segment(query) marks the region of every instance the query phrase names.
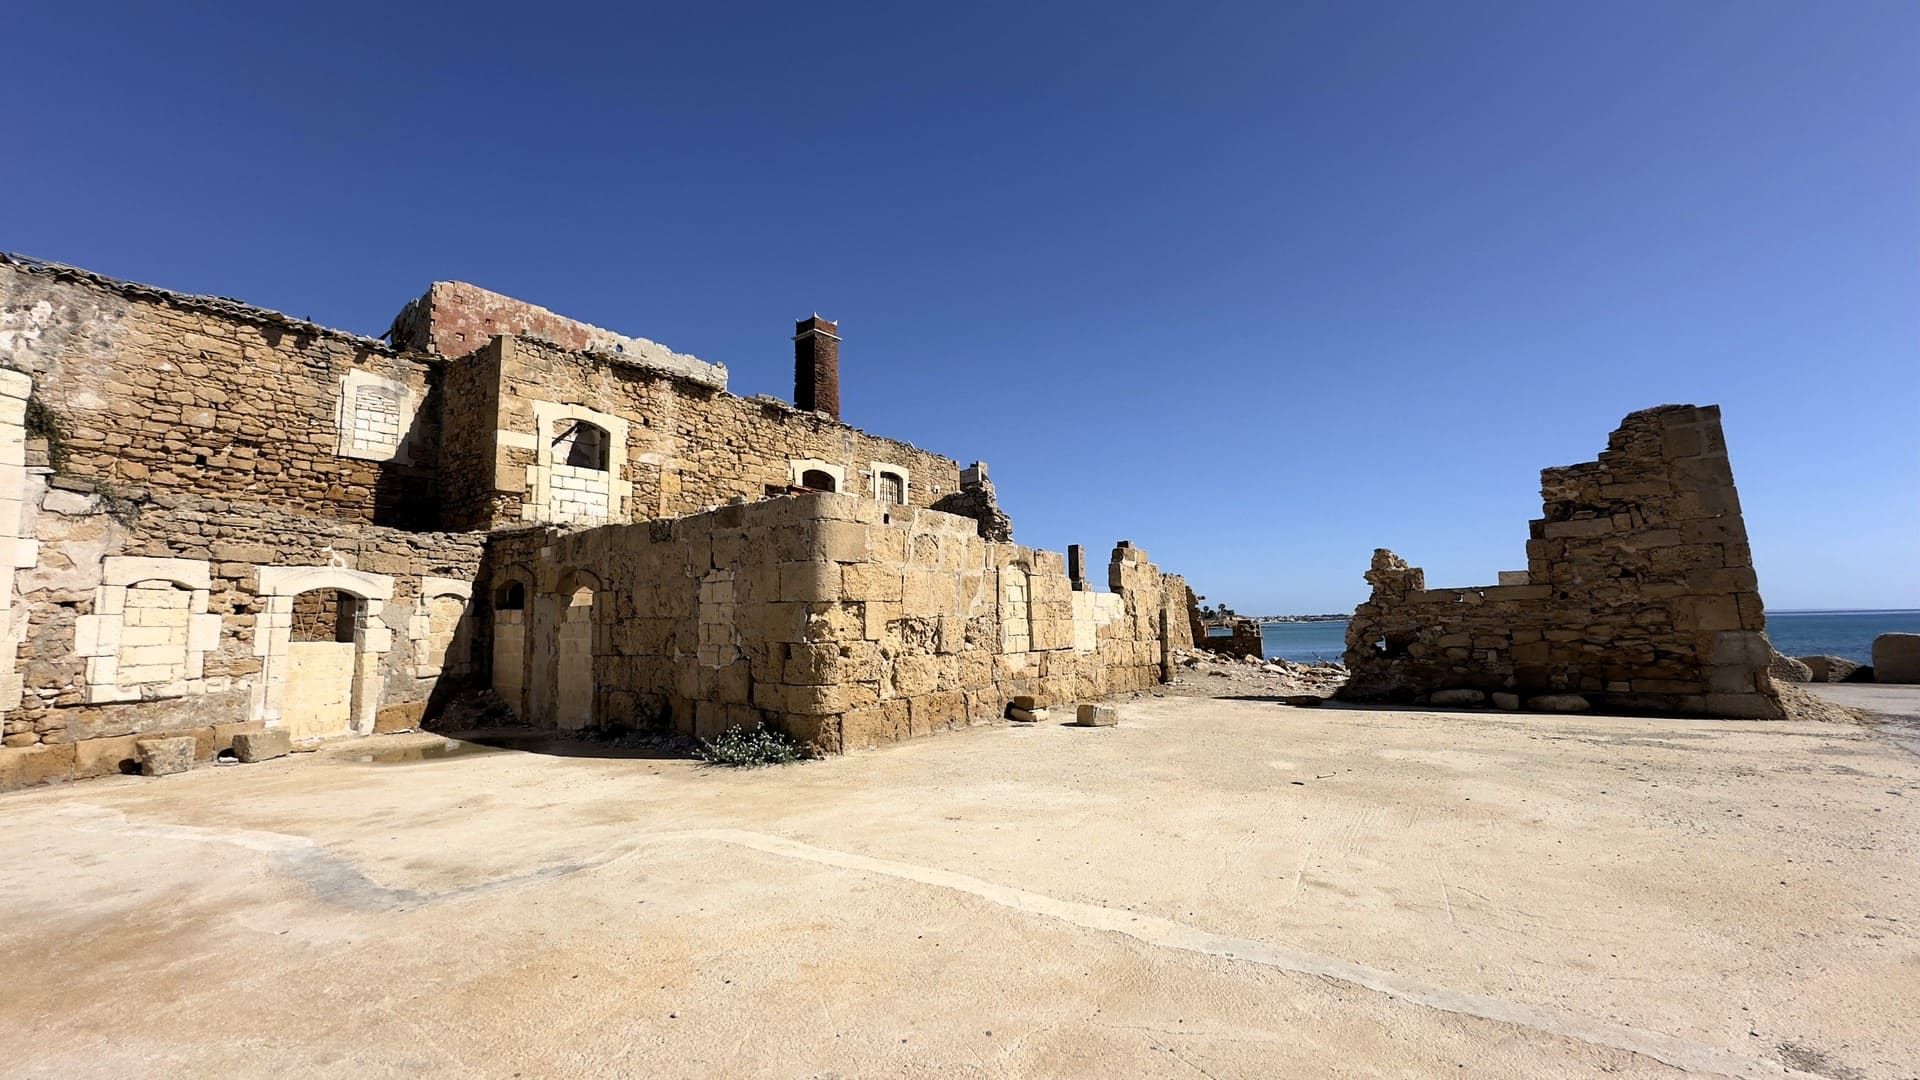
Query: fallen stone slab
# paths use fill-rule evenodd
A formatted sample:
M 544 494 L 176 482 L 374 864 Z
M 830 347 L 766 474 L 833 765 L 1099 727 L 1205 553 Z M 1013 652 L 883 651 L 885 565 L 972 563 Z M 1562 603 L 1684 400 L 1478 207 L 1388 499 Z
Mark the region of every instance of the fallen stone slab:
M 1576 694 L 1546 694 L 1527 699 L 1526 706 L 1533 711 L 1570 713 L 1588 711 L 1591 707 L 1588 699 Z
M 1798 657 L 1800 662 L 1808 667 L 1813 683 L 1843 682 L 1859 668 L 1858 664 L 1840 657 L 1828 655 Z
M 1008 708 L 1008 718 L 1014 722 L 1031 724 L 1048 720 L 1049 712 L 1043 708 L 1028 709 L 1015 705 Z
M 1079 705 L 1076 712 L 1076 725 L 1084 727 L 1101 727 L 1117 725 L 1118 719 L 1117 709 L 1109 705 L 1088 704 Z
M 1467 688 L 1437 690 L 1429 696 L 1429 703 L 1436 706 L 1475 706 L 1483 704 L 1486 700 L 1486 694 L 1480 690 Z
M 150 738 L 137 740 L 136 748 L 142 776 L 162 776 L 188 772 L 194 764 L 197 742 L 192 736 Z
M 1893 684 L 1920 683 L 1920 634 L 1902 633 L 1886 633 L 1878 636 L 1874 641 L 1872 655 L 1875 682 Z
M 1018 695 L 1013 697 L 1011 703 L 1012 707 L 1030 712 L 1040 708 L 1037 697 L 1030 695 Z
M 236 758 L 243 763 L 256 763 L 284 756 L 291 752 L 291 737 L 284 728 L 266 731 L 237 733 L 233 739 L 233 748 Z

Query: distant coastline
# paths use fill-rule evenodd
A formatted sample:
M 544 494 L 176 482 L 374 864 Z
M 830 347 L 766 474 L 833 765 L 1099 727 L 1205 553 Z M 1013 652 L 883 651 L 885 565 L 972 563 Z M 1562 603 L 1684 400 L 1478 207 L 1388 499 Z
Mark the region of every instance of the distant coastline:
M 1332 614 L 1282 615 L 1257 616 L 1253 617 L 1255 621 L 1263 625 L 1306 622 L 1320 622 L 1345 621 L 1351 618 L 1351 613 Z

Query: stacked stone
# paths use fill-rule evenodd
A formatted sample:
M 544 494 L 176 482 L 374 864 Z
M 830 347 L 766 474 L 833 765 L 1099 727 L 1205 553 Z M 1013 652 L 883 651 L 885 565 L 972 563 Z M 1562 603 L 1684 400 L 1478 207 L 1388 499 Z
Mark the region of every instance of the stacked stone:
M 1374 592 L 1349 624 L 1346 661 L 1353 674 L 1343 697 L 1415 700 L 1436 690 L 1463 688 L 1534 695 L 1573 694 L 1619 709 L 1763 718 L 1782 716 L 1768 668 L 1773 654 L 1764 634 L 1764 616 L 1716 407 L 1666 406 L 1629 415 L 1596 461 L 1542 471 L 1543 517 L 1533 523 L 1525 574 L 1503 574 L 1501 586 L 1427 590 L 1423 573 L 1387 551 L 1377 551 L 1367 579 Z
M 667 719 L 680 730 L 709 737 L 731 725 L 773 724 L 826 752 L 869 746 L 1002 719 L 1011 700 L 1028 696 L 1037 708 L 1153 686 L 1167 677 L 1167 649 L 1191 645 L 1180 612 L 1188 595 L 1184 581 L 1160 574 L 1141 550 L 1122 543 L 1110 569 L 1116 593 L 1074 592 L 1061 554 L 983 541 L 972 520 L 932 511 L 894 513 L 867 499 L 820 494 L 761 501 L 671 520 L 569 533 L 542 529 L 498 537 L 491 553 L 490 581 L 531 580 L 535 587 L 523 652 L 507 683 L 527 689 L 516 704 L 536 724 L 554 724 L 564 661 L 549 647 L 566 583 L 589 575 L 606 587 L 592 602 L 604 629 L 593 667 L 593 722 L 639 725 Z M 1007 606 L 1008 581 L 1024 582 L 1024 607 Z M 1167 642 L 1162 627 L 1177 627 L 1178 640 Z
M 446 525 L 455 528 L 489 528 L 548 519 L 533 502 L 529 471 L 538 462 L 534 402 L 592 402 L 595 410 L 631 419 L 622 480 L 631 485 L 630 503 L 610 516 L 616 521 L 683 516 L 728 503 L 736 497 L 759 499 L 790 487 L 793 462 L 812 459 L 836 464 L 845 474 L 845 494 L 872 495 L 877 465 L 905 474 L 909 507 L 926 507 L 959 489 L 958 463 L 909 444 L 868 434 L 829 418 L 770 398 L 745 399 L 665 371 L 626 364 L 604 354 L 569 351 L 537 340 L 504 338 L 449 366 L 446 397 L 447 433 L 449 482 Z
M 1230 634 L 1216 636 L 1204 633 L 1194 639 L 1194 645 L 1198 648 L 1214 653 L 1237 658 L 1264 658 L 1264 641 L 1260 625 L 1256 620 L 1242 618 L 1235 618 L 1225 624 L 1230 630 Z

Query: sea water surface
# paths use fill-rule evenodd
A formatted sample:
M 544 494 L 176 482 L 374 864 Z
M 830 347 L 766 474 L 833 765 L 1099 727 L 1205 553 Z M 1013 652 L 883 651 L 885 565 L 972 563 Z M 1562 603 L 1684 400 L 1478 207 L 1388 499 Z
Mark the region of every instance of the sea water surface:
M 1870 663 L 1872 642 L 1879 634 L 1893 632 L 1920 633 L 1920 608 L 1865 611 L 1784 611 L 1767 613 L 1767 632 L 1776 650 L 1789 656 L 1833 655 L 1859 663 Z M 1347 620 L 1312 622 L 1272 623 L 1261 627 L 1266 657 L 1304 663 L 1323 661 L 1339 662 L 1343 656 Z

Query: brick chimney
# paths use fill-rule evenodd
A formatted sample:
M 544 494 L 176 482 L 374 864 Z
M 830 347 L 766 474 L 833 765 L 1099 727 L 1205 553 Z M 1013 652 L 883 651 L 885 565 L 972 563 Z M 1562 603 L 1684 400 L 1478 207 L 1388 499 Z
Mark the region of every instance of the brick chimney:
M 795 406 L 801 410 L 825 412 L 836 420 L 840 419 L 838 347 L 837 323 L 814 316 L 797 323 L 794 339 L 795 363 Z

